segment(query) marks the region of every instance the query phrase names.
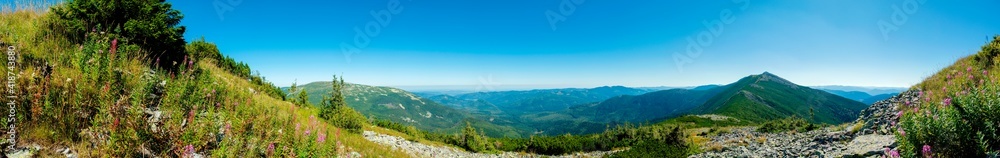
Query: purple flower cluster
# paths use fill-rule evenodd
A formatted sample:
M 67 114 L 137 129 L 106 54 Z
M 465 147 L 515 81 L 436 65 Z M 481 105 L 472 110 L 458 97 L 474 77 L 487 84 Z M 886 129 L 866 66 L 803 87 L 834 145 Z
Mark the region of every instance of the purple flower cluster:
M 925 145 L 927 144 L 923 145 L 922 150 L 923 155 L 925 158 L 929 158 L 933 157 L 933 155 L 932 150 L 930 145 Z

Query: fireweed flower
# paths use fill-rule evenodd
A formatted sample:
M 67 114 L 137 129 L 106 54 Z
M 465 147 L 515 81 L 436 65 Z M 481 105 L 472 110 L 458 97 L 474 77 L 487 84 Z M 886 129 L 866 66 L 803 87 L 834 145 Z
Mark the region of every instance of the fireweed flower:
M 118 41 L 117 37 L 116 39 L 115 39 L 111 42 L 111 46 L 110 55 L 113 57 L 116 53 Z
M 300 128 L 301 124 L 299 123 L 297 123 L 295 127 L 295 131 L 300 131 Z
M 951 100 L 953 99 L 949 98 L 945 98 L 947 99 L 944 99 L 944 105 L 946 106 L 950 106 L 951 104 Z
M 195 151 L 192 145 L 189 145 L 185 147 L 185 155 L 189 156 L 193 155 Z
M 931 146 L 925 144 L 922 148 L 922 152 L 925 157 L 932 157 L 933 152 L 932 154 Z
M 891 150 L 890 152 L 890 156 L 894 158 L 900 158 L 901 156 L 897 150 Z
M 267 155 L 269 155 L 269 156 L 273 154 L 274 150 L 275 150 L 274 143 L 269 143 L 268 147 L 267 148 Z
M 325 142 L 326 136 L 326 134 L 322 132 L 316 132 L 318 133 L 317 140 L 318 143 L 322 143 Z

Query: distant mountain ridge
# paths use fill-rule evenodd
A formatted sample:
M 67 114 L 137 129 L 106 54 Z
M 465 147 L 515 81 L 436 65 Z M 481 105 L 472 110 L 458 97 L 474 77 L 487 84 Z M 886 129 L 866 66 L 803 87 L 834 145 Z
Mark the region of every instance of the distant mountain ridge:
M 705 86 L 701 88 L 664 90 L 633 96 L 629 95 L 610 98 L 604 101 L 584 104 L 574 106 L 567 110 L 555 112 L 545 112 L 526 114 L 520 117 L 521 121 L 534 123 L 534 127 L 552 134 L 567 132 L 598 131 L 602 129 L 601 124 L 617 124 L 627 122 L 636 123 L 663 120 L 687 114 L 715 114 L 727 116 L 747 121 L 757 122 L 795 116 L 807 119 L 813 122 L 834 124 L 851 121 L 855 119 L 859 111 L 868 106 L 863 103 L 811 88 L 797 85 L 773 74 L 766 72 L 762 74 L 748 76 L 734 83 L 721 86 Z
M 572 106 L 582 104 L 601 101 L 613 97 L 625 95 L 637 95 L 651 92 L 653 90 L 632 88 L 621 86 L 602 86 L 604 87 L 588 88 L 545 89 L 537 90 L 515 91 L 483 92 L 471 93 L 454 96 L 455 98 L 465 100 L 482 100 L 493 104 L 504 111 L 511 113 L 539 112 L 565 110 Z
M 349 105 L 366 115 L 414 124 L 420 128 L 428 130 L 454 131 L 455 125 L 465 121 L 473 122 L 493 135 L 514 136 L 526 136 L 539 133 L 552 135 L 567 133 L 582 134 L 599 132 L 611 125 L 664 120 L 687 114 L 718 114 L 746 121 L 756 122 L 796 116 L 818 123 L 840 123 L 854 120 L 858 112 L 868 105 L 855 100 L 846 98 L 820 90 L 798 85 L 768 72 L 747 76 L 733 83 L 725 85 L 710 85 L 662 90 L 618 86 L 510 91 L 480 92 L 457 95 L 436 95 L 423 97 L 397 88 L 350 84 L 347 88 Z M 310 98 L 315 101 L 328 90 L 321 90 L 313 84 L 324 85 L 328 81 L 302 85 L 310 94 Z
M 900 87 L 874 87 L 854 86 L 832 85 L 828 86 L 810 86 L 811 88 L 829 91 L 832 90 L 849 92 L 852 91 L 863 92 L 868 94 L 872 96 L 884 94 L 896 93 L 900 93 L 904 91 L 908 90 L 908 88 Z

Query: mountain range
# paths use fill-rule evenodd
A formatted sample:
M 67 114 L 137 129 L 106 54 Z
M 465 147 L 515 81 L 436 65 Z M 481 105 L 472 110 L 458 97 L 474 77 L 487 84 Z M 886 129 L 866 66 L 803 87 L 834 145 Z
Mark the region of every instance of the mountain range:
M 758 122 L 796 116 L 815 123 L 837 124 L 853 120 L 861 109 L 868 105 L 854 98 L 872 98 L 865 92 L 830 90 L 820 90 L 798 85 L 768 72 L 748 76 L 728 85 L 710 85 L 659 90 L 651 88 L 632 88 L 620 86 L 608 86 L 592 88 L 575 88 L 482 92 L 448 95 L 441 94 L 425 97 L 397 88 L 350 84 L 346 87 L 348 104 L 365 115 L 410 124 L 425 130 L 450 132 L 457 130 L 456 126 L 466 121 L 475 122 L 491 136 L 526 136 L 534 134 L 559 134 L 566 133 L 583 134 L 600 132 L 612 125 L 627 123 L 647 123 L 651 121 L 661 121 L 688 114 L 714 114 L 728 116 L 739 120 Z M 317 103 L 322 95 L 329 92 L 329 82 L 315 82 L 300 86 L 309 94 L 310 101 Z

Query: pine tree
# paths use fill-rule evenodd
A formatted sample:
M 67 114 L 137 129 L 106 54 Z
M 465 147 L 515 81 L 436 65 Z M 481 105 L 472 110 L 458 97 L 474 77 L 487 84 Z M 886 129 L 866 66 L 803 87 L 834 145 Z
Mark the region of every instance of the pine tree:
M 348 106 L 345 99 L 343 90 L 345 83 L 343 78 L 338 78 L 334 75 L 331 85 L 332 89 L 328 96 L 324 96 L 320 106 L 321 106 L 320 117 L 327 120 L 336 126 L 346 129 L 350 131 L 359 133 L 366 119 L 359 113 Z M 299 97 L 303 96 L 301 92 Z
M 308 95 L 305 90 L 306 89 L 299 90 L 299 94 L 298 92 L 297 98 L 293 99 L 298 103 L 295 104 L 302 106 L 309 107 L 313 106 L 312 105 L 309 101 Z

